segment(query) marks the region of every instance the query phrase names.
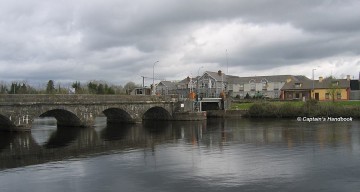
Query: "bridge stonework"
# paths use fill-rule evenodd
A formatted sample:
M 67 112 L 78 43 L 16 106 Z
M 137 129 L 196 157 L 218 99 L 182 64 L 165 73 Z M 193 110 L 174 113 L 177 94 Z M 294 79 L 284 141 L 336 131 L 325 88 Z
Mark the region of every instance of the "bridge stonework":
M 41 117 L 52 117 L 56 118 L 58 126 L 88 127 L 93 125 L 96 117 L 106 115 L 108 123 L 128 122 L 133 123 L 140 122 L 144 119 L 167 120 L 171 120 L 175 109 L 177 105 L 177 102 L 169 98 L 154 96 L 138 96 L 98 95 L 77 95 L 0 95 L 0 130 L 23 130 L 30 129 L 34 119 Z

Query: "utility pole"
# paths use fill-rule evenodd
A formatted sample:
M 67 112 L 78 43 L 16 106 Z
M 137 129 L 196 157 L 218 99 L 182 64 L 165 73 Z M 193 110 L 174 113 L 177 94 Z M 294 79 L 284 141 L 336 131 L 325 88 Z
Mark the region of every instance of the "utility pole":
M 145 76 L 140 76 L 143 78 L 142 83 L 142 87 L 146 87 L 144 85 L 145 80 Z
M 155 95 L 155 87 L 154 80 L 155 80 L 154 76 L 154 72 L 155 64 L 159 62 L 160 61 L 156 61 L 155 63 L 154 61 L 153 68 L 153 86 L 152 95 Z
M 227 70 L 227 74 L 229 74 L 228 69 L 228 52 L 226 48 L 226 58 Z

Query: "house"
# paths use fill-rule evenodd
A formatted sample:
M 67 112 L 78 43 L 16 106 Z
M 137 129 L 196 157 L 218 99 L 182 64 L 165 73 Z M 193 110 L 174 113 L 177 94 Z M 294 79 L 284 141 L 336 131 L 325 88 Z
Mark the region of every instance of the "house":
M 177 95 L 178 93 L 180 97 L 184 98 L 188 98 L 190 93 L 194 92 L 196 88 L 196 82 L 198 77 L 194 78 L 192 78 L 188 76 L 188 77 L 178 82 L 176 86 L 177 86 Z
M 311 97 L 311 93 L 313 81 L 309 79 L 304 76 L 295 76 L 295 78 L 289 78 L 281 89 L 281 99 L 286 100 L 303 100 L 301 99 L 309 100 Z
M 156 89 L 156 94 L 159 95 L 164 95 L 177 94 L 177 84 L 175 82 L 167 81 L 161 81 L 161 82 L 157 84 Z
M 250 97 L 259 96 L 276 99 L 280 98 L 281 94 L 281 89 L 289 79 L 292 80 L 296 80 L 296 77 L 292 75 L 277 75 L 273 76 L 260 76 L 240 77 L 232 76 L 227 78 L 228 88 L 228 92 L 229 96 L 235 97 L 244 98 L 248 95 Z M 303 78 L 303 76 L 300 77 Z
M 288 80 L 281 90 L 282 92 L 282 99 L 287 100 L 300 100 L 304 99 L 307 100 L 312 98 L 320 101 L 335 100 L 349 100 L 350 96 L 350 78 L 344 79 L 325 78 L 325 79 L 320 76 L 318 80 L 311 80 L 307 78 L 297 78 L 293 80 Z
M 131 91 L 130 95 L 151 95 L 151 88 L 147 87 L 138 87 Z
M 200 97 L 212 98 L 216 98 L 220 97 L 220 93 L 226 90 L 227 82 L 227 76 L 220 70 L 216 72 L 205 71 L 202 76 L 199 77 L 197 82 L 196 83 L 196 88 L 197 92 Z

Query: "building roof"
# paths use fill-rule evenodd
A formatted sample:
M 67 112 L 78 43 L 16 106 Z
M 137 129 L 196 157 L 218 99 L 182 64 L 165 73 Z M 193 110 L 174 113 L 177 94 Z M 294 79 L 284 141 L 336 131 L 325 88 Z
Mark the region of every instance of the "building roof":
M 182 83 L 187 84 L 191 82 L 189 81 L 196 82 L 197 78 L 201 77 L 199 76 L 197 77 L 191 77 L 193 78 L 188 77 L 178 82 L 178 83 Z
M 229 83 L 236 84 L 240 84 L 244 83 L 244 84 L 248 83 L 252 80 L 256 81 L 254 82 L 256 83 L 260 83 L 265 80 L 265 81 L 270 82 L 285 82 L 289 79 L 293 80 L 297 80 L 302 79 L 300 80 L 307 79 L 307 77 L 303 76 L 284 75 L 275 75 L 273 76 L 256 76 L 242 77 L 232 76 L 227 78 L 228 82 Z
M 217 81 L 226 81 L 227 76 L 223 73 L 220 71 L 217 72 L 205 71 L 203 75 L 203 76 L 199 77 L 202 78 L 205 74 L 207 74 L 213 78 Z
M 338 88 L 349 88 L 350 86 L 350 81 L 346 79 L 336 79 L 326 78 L 322 80 L 313 80 L 306 78 L 307 79 L 298 78 L 296 79 L 286 83 L 285 84 L 282 88 L 282 90 L 309 90 L 314 88 L 315 89 L 328 89 L 334 86 Z
M 175 82 L 167 81 L 162 81 L 157 85 L 160 86 L 162 85 L 170 89 L 176 89 L 176 83 Z

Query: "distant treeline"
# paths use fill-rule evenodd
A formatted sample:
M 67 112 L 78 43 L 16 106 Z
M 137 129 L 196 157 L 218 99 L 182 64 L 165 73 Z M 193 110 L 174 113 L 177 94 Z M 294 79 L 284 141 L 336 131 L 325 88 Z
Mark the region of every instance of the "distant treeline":
M 120 85 L 115 85 L 102 81 L 90 81 L 84 84 L 78 81 L 72 83 L 66 86 L 60 83 L 56 84 L 54 80 L 49 80 L 45 86 L 41 87 L 36 87 L 32 86 L 26 81 L 14 81 L 10 83 L 0 82 L 0 94 L 130 94 L 133 89 L 137 87 L 141 87 L 141 85 L 137 85 L 133 82 L 127 82 L 124 86 Z
M 266 102 L 256 103 L 251 106 L 247 112 L 246 116 L 250 117 L 261 118 L 285 118 L 308 117 L 345 117 L 360 118 L 360 106 L 349 106 L 339 105 L 334 103 L 327 105 L 321 105 L 318 101 L 314 100 L 310 100 L 306 102 L 301 106 L 297 106 L 287 102 L 282 104 L 274 104 L 270 102 Z

